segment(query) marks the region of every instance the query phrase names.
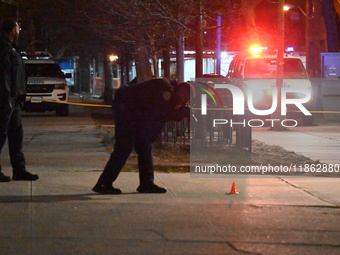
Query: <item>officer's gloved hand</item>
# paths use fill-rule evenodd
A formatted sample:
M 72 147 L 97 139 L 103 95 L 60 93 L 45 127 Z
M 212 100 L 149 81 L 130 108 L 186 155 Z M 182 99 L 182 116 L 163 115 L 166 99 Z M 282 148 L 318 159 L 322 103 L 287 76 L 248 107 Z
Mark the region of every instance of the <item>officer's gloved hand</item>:
M 185 118 L 189 118 L 190 116 L 190 107 L 186 106 L 182 106 L 182 107 L 173 110 L 168 113 L 167 120 L 181 121 L 182 120 Z
M 177 111 L 178 111 L 178 115 L 180 115 L 182 119 L 183 118 L 190 118 L 191 114 L 191 108 L 188 106 L 184 106 L 180 107 Z

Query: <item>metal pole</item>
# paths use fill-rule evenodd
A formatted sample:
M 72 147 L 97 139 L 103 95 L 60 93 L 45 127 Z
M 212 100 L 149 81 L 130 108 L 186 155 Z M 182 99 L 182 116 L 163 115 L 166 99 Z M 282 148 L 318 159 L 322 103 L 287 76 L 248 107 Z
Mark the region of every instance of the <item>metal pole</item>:
M 284 0 L 279 0 L 278 13 L 278 43 L 277 64 L 277 79 L 278 99 L 278 108 L 281 109 L 281 91 L 283 84 L 283 76 L 284 48 L 284 13 L 283 9 L 284 5 Z
M 278 5 L 278 30 L 277 28 L 278 33 L 277 36 L 278 40 L 277 47 L 278 47 L 277 58 L 276 62 L 277 66 L 276 84 L 278 96 L 277 105 L 276 111 L 273 114 L 273 119 L 277 119 L 280 120 L 280 123 L 275 122 L 274 127 L 271 128 L 271 130 L 285 130 L 285 128 L 280 125 L 281 123 L 282 118 L 281 113 L 281 93 L 283 85 L 283 75 L 284 53 L 284 0 L 279 0 Z
M 95 58 L 93 58 L 92 63 L 93 63 L 92 66 L 93 71 L 92 76 L 92 92 L 93 96 L 95 94 L 96 80 L 96 62 Z
M 220 12 L 217 17 L 217 29 L 216 46 L 216 74 L 220 74 L 221 72 L 221 26 L 222 20 Z
M 310 0 L 307 0 L 306 3 L 306 12 L 304 13 L 305 15 L 305 27 L 306 31 L 305 38 L 305 42 L 306 60 L 306 68 L 308 75 L 311 75 L 310 69 L 310 51 L 309 44 L 310 46 L 309 37 L 309 32 L 310 26 L 309 22 L 310 12 Z

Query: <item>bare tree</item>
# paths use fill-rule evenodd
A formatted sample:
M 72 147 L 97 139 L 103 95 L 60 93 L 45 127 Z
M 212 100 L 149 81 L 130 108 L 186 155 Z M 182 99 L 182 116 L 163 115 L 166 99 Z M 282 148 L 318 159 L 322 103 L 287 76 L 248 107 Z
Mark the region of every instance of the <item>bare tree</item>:
M 149 80 L 152 76 L 149 60 L 152 38 L 153 34 L 151 29 L 151 24 L 156 25 L 151 22 L 150 17 L 147 12 L 143 11 L 145 3 L 133 0 L 131 1 L 107 1 L 102 0 L 94 2 L 90 2 L 83 5 L 82 15 L 88 22 L 87 28 L 92 32 L 94 36 L 100 38 L 102 42 L 102 46 L 110 47 L 110 44 L 122 49 L 121 44 L 130 44 L 134 46 L 134 50 L 138 81 Z
M 322 13 L 324 17 L 326 30 L 327 34 L 327 47 L 329 52 L 339 52 L 339 37 L 338 32 L 337 21 L 339 21 L 339 16 L 338 16 L 334 5 L 334 1 L 332 0 L 321 0 L 322 8 Z M 338 4 L 339 6 L 339 2 L 335 2 Z
M 88 1 L 82 0 L 57 0 L 52 2 L 41 0 L 33 0 L 28 2 L 23 1 L 24 9 L 33 9 L 37 18 L 33 23 L 40 22 L 39 27 L 40 33 L 45 35 L 45 39 L 41 41 L 37 40 L 35 48 L 48 48 L 56 55 L 70 54 L 93 56 L 99 53 L 115 52 L 120 53 L 120 58 L 129 60 L 132 53 L 136 63 L 138 82 L 160 75 L 157 71 L 157 55 L 163 48 L 177 47 L 177 77 L 181 82 L 184 78 L 184 46 L 189 36 L 195 35 L 195 23 L 203 12 L 205 17 L 214 19 L 216 10 L 221 11 L 224 16 L 224 32 L 231 28 L 242 31 L 235 36 L 245 42 L 248 37 L 257 40 L 258 36 L 254 20 L 253 8 L 261 0 L 244 0 L 240 1 L 216 0 L 211 1 L 201 0 L 127 0 L 123 1 L 107 0 Z M 153 60 L 151 65 L 149 59 Z M 153 72 L 150 71 L 153 66 Z
M 182 52 L 184 48 L 184 38 L 196 14 L 197 5 L 198 1 L 194 0 L 188 1 L 170 0 L 155 0 L 157 1 L 145 0 L 111 1 L 104 0 L 100 0 L 90 7 L 93 11 L 95 7 L 97 12 L 87 12 L 88 19 L 94 21 L 94 23 L 101 26 L 101 31 L 97 31 L 114 41 L 118 41 L 134 45 L 138 82 L 150 78 L 151 78 L 149 59 L 153 59 L 153 72 L 154 76 L 158 76 L 157 67 L 157 54 L 165 44 L 173 44 L 174 41 L 180 56 L 183 56 Z M 182 57 L 176 64 L 181 67 L 177 75 L 181 81 L 183 78 L 184 66 Z M 107 35 L 109 30 L 110 36 Z

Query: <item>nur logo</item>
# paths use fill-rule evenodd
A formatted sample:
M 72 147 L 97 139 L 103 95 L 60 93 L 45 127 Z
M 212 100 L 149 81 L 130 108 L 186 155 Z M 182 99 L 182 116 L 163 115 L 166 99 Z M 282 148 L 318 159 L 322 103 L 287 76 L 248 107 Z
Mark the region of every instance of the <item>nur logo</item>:
M 207 113 L 207 95 L 209 95 L 213 102 L 216 107 L 217 105 L 217 101 L 218 100 L 220 106 L 222 107 L 223 104 L 222 101 L 221 97 L 214 87 L 210 85 L 204 83 L 198 82 L 199 84 L 204 86 L 204 89 L 203 87 L 199 87 L 197 88 L 205 92 L 207 94 L 202 94 L 201 97 L 201 111 L 202 115 L 206 115 Z M 217 99 L 216 101 L 216 97 Z
M 250 112 L 256 115 L 261 116 L 269 115 L 275 112 L 277 108 L 278 104 L 278 97 L 280 96 L 281 102 L 281 115 L 285 116 L 287 112 L 287 104 L 294 105 L 305 115 L 311 115 L 311 113 L 307 110 L 303 104 L 308 102 L 311 98 L 311 92 L 309 89 L 297 88 L 291 88 L 285 87 L 281 89 L 281 94 L 282 95 L 278 95 L 278 88 L 272 88 L 272 103 L 270 109 L 261 110 L 254 108 L 253 96 L 259 88 L 247 88 L 243 90 L 235 85 L 227 84 L 216 84 L 213 86 L 202 83 L 198 83 L 205 87 L 198 87 L 207 94 L 201 94 L 201 115 L 207 115 L 207 95 L 209 95 L 213 101 L 215 106 L 217 106 L 217 99 L 219 102 L 220 106 L 222 106 L 222 100 L 219 94 L 215 89 L 228 89 L 231 93 L 233 100 L 233 115 L 244 115 L 245 111 L 245 105 L 247 105 Z M 290 98 L 289 95 L 293 93 L 298 93 L 303 96 L 296 98 Z

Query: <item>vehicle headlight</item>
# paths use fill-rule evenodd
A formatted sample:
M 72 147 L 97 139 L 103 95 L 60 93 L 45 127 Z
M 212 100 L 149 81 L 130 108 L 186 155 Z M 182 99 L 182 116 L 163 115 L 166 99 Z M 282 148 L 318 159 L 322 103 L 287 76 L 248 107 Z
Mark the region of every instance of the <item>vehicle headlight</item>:
M 55 89 L 60 89 L 64 90 L 66 86 L 66 84 L 56 84 L 55 87 Z

